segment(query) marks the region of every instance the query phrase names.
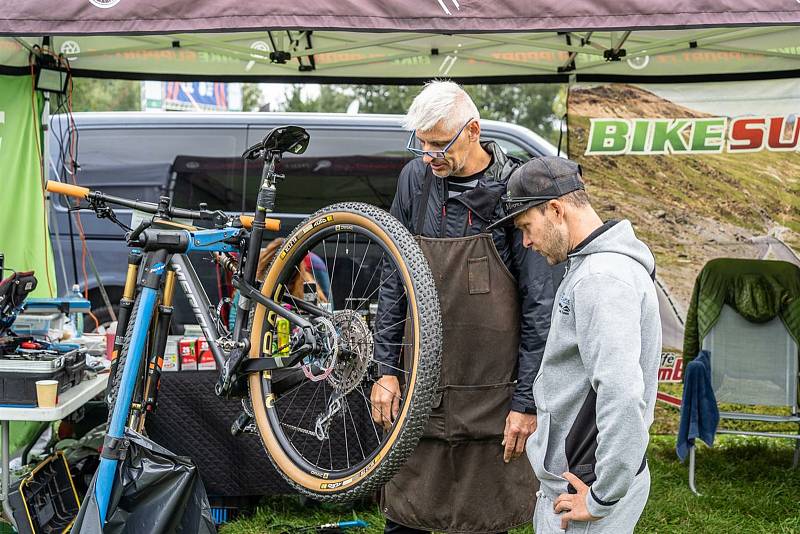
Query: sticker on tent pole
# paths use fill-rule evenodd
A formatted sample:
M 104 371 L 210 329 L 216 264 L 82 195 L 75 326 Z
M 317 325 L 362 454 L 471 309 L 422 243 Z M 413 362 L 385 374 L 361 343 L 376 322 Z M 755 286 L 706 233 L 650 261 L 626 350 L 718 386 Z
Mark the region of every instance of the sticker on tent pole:
M 248 62 L 245 67 L 245 71 L 249 71 L 255 66 L 256 62 L 255 60 L 269 60 L 269 54 L 270 50 L 269 46 L 266 42 L 262 41 L 254 41 L 250 46 L 251 49 L 258 52 L 266 52 L 266 54 L 251 53 L 250 56 L 255 59 L 249 61 Z
M 648 55 L 627 58 L 626 61 L 630 68 L 637 70 L 641 70 L 647 67 L 650 61 L 650 56 Z
M 89 0 L 90 3 L 96 7 L 103 9 L 111 8 L 117 5 L 121 0 Z
M 67 40 L 62 43 L 60 48 L 60 52 L 71 62 L 76 61 L 81 51 L 79 44 L 73 40 Z

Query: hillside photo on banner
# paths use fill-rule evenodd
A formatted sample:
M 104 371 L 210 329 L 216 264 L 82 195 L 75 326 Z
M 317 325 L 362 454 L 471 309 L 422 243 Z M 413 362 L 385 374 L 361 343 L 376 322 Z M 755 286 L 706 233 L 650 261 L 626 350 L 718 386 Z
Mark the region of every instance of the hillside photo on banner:
M 722 257 L 779 260 L 800 264 L 795 251 L 800 249 L 800 79 L 779 80 L 677 84 L 577 84 L 570 87 L 568 99 L 568 148 L 570 157 L 582 165 L 591 197 L 605 219 L 628 218 L 656 255 L 658 280 L 674 306 L 676 316 L 686 317 L 696 276 L 709 260 Z M 675 326 L 673 336 L 664 324 L 664 348 L 679 349 L 682 345 L 682 323 Z

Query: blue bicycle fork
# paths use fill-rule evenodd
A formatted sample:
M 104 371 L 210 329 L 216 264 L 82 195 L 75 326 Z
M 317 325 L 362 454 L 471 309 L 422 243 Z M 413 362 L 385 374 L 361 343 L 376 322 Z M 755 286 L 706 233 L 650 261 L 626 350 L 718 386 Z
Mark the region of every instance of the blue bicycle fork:
M 144 275 L 145 281 L 139 297 L 139 303 L 135 323 L 129 326 L 133 329 L 124 367 L 104 447 L 104 452 L 109 443 L 120 442 L 123 436 L 130 409 L 141 361 L 144 356 L 146 339 L 157 300 L 159 284 L 166 269 L 166 253 L 155 253 L 152 263 L 148 262 Z M 105 524 L 110 500 L 114 485 L 119 458 L 109 457 L 115 454 L 102 454 L 95 484 L 95 496 L 98 506 L 101 524 Z

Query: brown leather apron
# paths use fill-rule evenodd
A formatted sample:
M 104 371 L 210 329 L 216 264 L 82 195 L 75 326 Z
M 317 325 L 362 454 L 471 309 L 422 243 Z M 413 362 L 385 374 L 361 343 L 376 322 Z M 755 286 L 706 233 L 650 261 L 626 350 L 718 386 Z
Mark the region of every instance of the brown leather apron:
M 491 533 L 503 531 L 532 521 L 538 484 L 525 454 L 506 465 L 503 461 L 503 433 L 515 384 L 519 344 L 520 313 L 517 283 L 497 253 L 491 234 L 483 233 L 468 237 L 435 239 L 417 236 L 418 241 L 435 277 L 443 324 L 443 341 L 441 375 L 430 418 L 419 444 L 406 464 L 384 488 L 382 495 L 382 511 L 393 521 L 412 528 L 460 533 Z M 417 233 L 422 229 L 418 220 Z

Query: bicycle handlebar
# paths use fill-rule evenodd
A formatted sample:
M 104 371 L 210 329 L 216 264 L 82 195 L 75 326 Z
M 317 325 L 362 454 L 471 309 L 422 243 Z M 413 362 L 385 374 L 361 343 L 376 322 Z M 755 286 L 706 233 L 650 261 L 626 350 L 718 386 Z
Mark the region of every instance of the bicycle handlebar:
M 88 188 L 50 180 L 45 184 L 48 192 L 69 196 L 81 199 L 101 201 L 141 211 L 145 213 L 154 214 L 158 213 L 159 206 L 155 203 L 136 201 L 104 194 L 99 191 L 92 191 Z M 210 220 L 214 218 L 215 212 L 205 211 L 197 211 L 173 207 L 169 207 L 169 213 L 170 217 L 200 220 Z M 277 219 L 265 219 L 265 230 L 276 232 L 280 229 L 281 221 Z M 240 215 L 239 220 L 242 226 L 247 229 L 251 229 L 254 216 Z
M 280 230 L 281 225 L 281 221 L 278 219 L 273 219 L 267 218 L 265 221 L 265 230 L 276 232 Z M 239 216 L 239 220 L 242 226 L 247 229 L 251 229 L 254 218 L 253 216 L 243 214 Z
M 55 193 L 82 199 L 87 199 L 91 191 L 87 188 L 65 183 L 48 180 L 46 186 L 47 192 Z

